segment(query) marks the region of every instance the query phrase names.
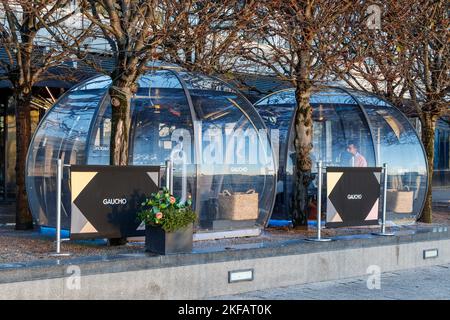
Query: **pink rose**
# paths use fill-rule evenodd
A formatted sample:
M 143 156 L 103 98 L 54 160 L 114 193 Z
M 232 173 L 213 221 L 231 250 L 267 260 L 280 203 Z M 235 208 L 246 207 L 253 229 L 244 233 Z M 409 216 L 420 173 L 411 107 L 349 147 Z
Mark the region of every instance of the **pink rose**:
M 164 216 L 163 215 L 161 212 L 157 212 L 159 213 L 156 213 L 155 217 L 158 219 L 160 219 Z
M 175 197 L 171 196 L 169 200 L 170 203 L 173 204 L 177 201 L 176 200 Z

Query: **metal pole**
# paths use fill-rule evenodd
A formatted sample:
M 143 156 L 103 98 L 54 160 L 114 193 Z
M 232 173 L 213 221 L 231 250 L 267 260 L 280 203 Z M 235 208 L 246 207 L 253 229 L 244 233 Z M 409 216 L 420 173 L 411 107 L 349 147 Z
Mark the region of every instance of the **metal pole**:
M 169 188 L 170 192 L 172 195 L 174 191 L 173 188 L 173 177 L 174 173 L 173 162 L 174 161 L 170 160 L 170 171 Z
M 7 149 L 8 137 L 8 129 L 9 129 L 7 113 L 8 103 L 6 103 L 4 107 L 4 119 L 3 124 L 4 134 L 3 139 L 4 137 L 4 160 L 3 175 L 4 181 L 3 179 L 4 197 L 4 201 L 6 202 L 8 197 L 7 194 L 7 176 L 8 160 L 8 156 L 7 152 L 8 148 Z
M 62 160 L 58 158 L 57 163 L 57 193 L 56 198 L 57 196 L 56 205 L 56 216 L 57 214 L 56 221 L 56 254 L 60 254 L 61 238 L 61 191 L 62 169 Z
M 186 203 L 187 195 L 187 163 L 186 154 L 183 150 L 182 152 L 182 158 L 181 177 L 181 197 L 180 201 L 184 203 L 185 201 Z M 173 183 L 173 177 L 172 179 L 172 185 Z
M 387 187 L 387 176 L 388 178 L 387 171 L 387 163 L 385 163 L 383 164 L 384 172 L 384 180 L 383 185 L 384 183 L 383 190 L 383 198 L 382 217 L 382 233 L 384 234 L 386 230 L 386 205 Z
M 165 165 L 166 163 L 166 179 L 165 184 L 167 189 L 171 192 L 172 192 L 173 184 L 173 168 L 172 161 L 170 160 L 166 160 Z
M 165 186 L 168 190 L 170 186 L 169 185 L 169 174 L 170 160 L 166 160 L 165 163 Z
M 61 253 L 61 209 L 62 183 L 63 164 L 61 159 L 60 157 L 57 161 L 57 173 L 56 177 L 57 181 L 56 202 L 56 252 L 53 256 L 67 256 L 71 254 L 67 253 Z
M 322 161 L 318 161 L 318 183 L 317 202 L 317 229 L 318 227 L 317 235 L 317 239 L 320 240 L 321 238 L 321 222 L 322 202 L 321 204 L 322 196 Z
M 306 239 L 309 241 L 323 242 L 327 242 L 332 240 L 328 238 L 322 238 L 321 235 L 321 218 L 322 206 L 321 202 L 322 198 L 322 161 L 319 161 L 317 165 L 318 167 L 318 175 L 317 206 L 317 238 Z
M 383 180 L 384 178 L 383 185 L 383 194 L 382 213 L 381 232 L 379 233 L 374 233 L 374 235 L 385 236 L 394 236 L 394 233 L 386 233 L 386 206 L 387 190 L 388 168 L 387 163 L 383 163 Z

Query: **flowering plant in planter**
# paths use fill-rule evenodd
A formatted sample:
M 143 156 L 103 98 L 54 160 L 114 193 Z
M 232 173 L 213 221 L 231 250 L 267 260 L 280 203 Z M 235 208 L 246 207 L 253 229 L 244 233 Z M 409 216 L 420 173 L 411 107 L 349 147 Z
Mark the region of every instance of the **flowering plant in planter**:
M 183 228 L 195 222 L 197 217 L 191 206 L 193 201 L 189 198 L 186 202 L 182 202 L 171 194 L 167 188 L 163 188 L 159 192 L 151 194 L 150 198 L 141 203 L 141 209 L 137 215 L 139 220 L 144 222 L 147 226 L 160 227 L 166 232 L 173 232 Z

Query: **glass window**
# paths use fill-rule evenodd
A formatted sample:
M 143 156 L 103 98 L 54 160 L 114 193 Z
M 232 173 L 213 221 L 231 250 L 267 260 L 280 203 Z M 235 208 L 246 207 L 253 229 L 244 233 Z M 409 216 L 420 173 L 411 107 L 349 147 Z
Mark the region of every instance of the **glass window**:
M 222 92 L 228 92 L 232 93 L 236 92 L 225 83 L 219 80 L 199 74 L 190 73 L 186 72 L 180 72 L 179 74 L 181 78 L 182 78 L 186 85 L 189 90 L 202 90 L 209 91 L 207 90 Z
M 356 145 L 360 154 L 365 158 L 368 166 L 375 166 L 375 154 L 370 130 L 362 112 L 354 99 L 346 93 L 338 89 L 326 88 L 312 94 L 310 101 L 313 111 L 313 149 L 311 155 L 313 163 L 312 171 L 317 172 L 317 161 L 322 160 L 324 166 L 354 166 L 354 157 L 347 151 L 347 147 L 350 143 Z M 296 104 L 295 99 L 295 91 L 292 89 L 279 92 L 261 100 L 255 106 L 271 130 L 278 129 L 280 138 L 278 179 L 277 192 L 277 198 L 272 218 L 288 219 L 291 211 L 291 201 L 293 194 L 293 179 L 295 156 L 295 151 L 293 143 L 294 135 L 292 123 Z M 312 198 L 316 195 L 315 182 L 313 182 L 309 192 Z
M 317 162 L 321 159 L 323 166 L 331 167 L 374 166 L 376 164 L 373 144 L 369 127 L 360 108 L 352 97 L 343 91 L 334 89 L 324 89 L 313 94 L 310 101 L 313 108 L 313 148 L 311 154 L 311 158 L 313 163 L 312 172 L 317 173 Z M 288 149 L 286 184 L 287 185 L 286 194 L 287 199 L 291 199 L 293 195 L 293 174 L 295 159 L 295 151 L 293 143 L 294 133 L 295 132 L 291 131 Z M 312 206 L 316 205 L 317 183 L 315 179 L 308 188 Z M 355 148 L 359 158 L 363 157 L 365 161 L 362 164 L 355 161 L 356 155 L 349 152 L 348 148 L 351 144 Z M 323 187 L 323 194 L 326 194 L 326 185 L 324 182 Z M 290 205 L 286 211 L 290 212 Z
M 56 217 L 55 205 L 56 201 L 56 183 L 55 179 L 57 158 L 61 157 L 66 164 L 84 164 L 86 160 L 85 155 L 86 143 L 91 122 L 99 104 L 106 92 L 105 85 L 105 78 L 101 79 L 96 78 L 80 86 L 88 89 L 83 90 L 78 87 L 64 95 L 47 113 L 34 137 L 29 150 L 27 170 L 27 188 L 30 206 L 39 224 L 48 225 L 54 225 Z M 66 228 L 69 226 L 70 202 L 70 191 L 67 171 L 65 169 L 62 190 L 62 226 Z
M 387 210 L 389 220 L 403 221 L 413 221 L 419 215 L 423 205 L 427 184 L 427 172 L 425 156 L 420 142 L 416 132 L 403 114 L 393 107 L 384 102 L 380 102 L 375 105 L 363 105 L 366 111 L 374 134 L 375 147 L 380 164 L 387 163 L 388 169 Z M 375 98 L 365 100 L 375 102 Z
M 325 88 L 313 93 L 310 101 L 313 108 L 313 148 L 311 156 L 314 162 L 320 159 L 327 166 L 355 166 L 355 155 L 349 153 L 353 148 L 347 150 L 350 143 L 357 146 L 357 153 L 363 156 L 365 161 L 359 162 L 371 166 L 384 163 L 388 163 L 388 218 L 396 221 L 416 219 L 423 205 L 427 183 L 427 173 L 425 156 L 419 139 L 414 129 L 403 114 L 383 100 L 372 95 L 350 90 L 351 96 L 341 89 Z M 287 124 L 292 117 L 296 104 L 294 90 L 290 89 L 271 95 L 256 103 L 257 109 L 271 129 L 280 129 L 280 136 L 289 138 L 280 140 L 280 161 L 276 202 L 273 217 L 289 218 L 293 183 L 292 179 L 295 157 L 293 143 L 294 133 L 291 125 L 289 134 Z M 448 143 L 445 133 L 438 132 L 439 141 L 445 141 L 442 146 L 437 142 L 440 150 L 444 150 Z M 310 187 L 312 196 L 316 193 L 314 181 Z M 367 116 L 362 112 L 353 97 L 362 105 Z M 435 165 L 440 166 L 443 157 L 439 157 Z M 312 172 L 316 171 L 315 163 Z
M 133 165 L 165 165 L 165 161 L 171 159 L 174 165 L 174 194 L 186 200 L 188 196 L 195 197 L 196 168 L 194 162 L 193 124 L 189 106 L 185 93 L 178 78 L 170 71 L 161 70 L 144 75 L 138 79 L 138 90 L 131 100 L 131 125 L 130 140 L 129 163 Z M 101 107 L 90 138 L 88 164 L 109 164 L 109 154 L 111 127 L 111 107 L 109 99 L 105 99 Z M 165 176 L 162 176 L 162 183 L 165 184 Z
M 257 105 L 261 107 L 264 106 L 269 107 L 267 106 L 276 105 L 295 105 L 296 103 L 294 91 L 293 89 L 287 89 L 289 90 L 284 90 L 270 95 L 265 98 L 264 98 L 257 102 Z
M 195 200 L 196 178 L 197 170 L 194 160 L 194 134 L 192 116 L 186 95 L 178 79 L 172 72 L 161 71 L 154 74 L 147 75 L 152 79 L 146 83 L 141 83 L 142 87 L 139 87 L 138 96 L 132 100 L 132 123 L 131 138 L 133 142 L 130 147 L 130 163 L 134 165 L 164 165 L 166 160 L 172 160 L 174 167 L 173 193 L 185 200 L 190 196 Z
M 276 198 L 272 215 L 272 219 L 289 219 L 289 214 L 291 189 L 286 187 L 292 183 L 292 164 L 291 160 L 286 159 L 288 146 L 289 132 L 294 110 L 296 105 L 294 91 L 292 90 L 284 90 L 270 95 L 256 103 L 255 107 L 265 122 L 266 126 L 268 127 L 273 148 L 275 155 L 278 173 L 277 175 Z M 290 165 L 286 165 L 289 160 Z M 290 190 L 288 193 L 284 191 Z
M 248 101 L 226 84 L 216 79 L 200 75 L 169 70 L 157 70 L 138 78 L 138 90 L 131 98 L 131 126 L 129 150 L 129 163 L 133 165 L 165 165 L 165 160 L 172 159 L 174 166 L 174 194 L 182 199 L 191 195 L 200 220 L 199 230 L 227 230 L 236 228 L 262 226 L 266 223 L 272 207 L 275 182 L 275 164 L 271 147 L 263 121 Z M 112 81 L 107 77 L 96 77 L 73 89 L 60 99 L 41 122 L 30 149 L 28 168 L 29 176 L 27 184 L 33 215 L 38 218 L 38 224 L 54 226 L 55 222 L 55 161 L 60 155 L 66 164 L 109 164 L 111 125 L 111 107 L 107 90 Z M 67 174 L 63 183 L 63 227 L 69 227 L 69 195 Z M 161 182 L 165 185 L 165 176 Z
M 375 158 L 373 146 L 369 129 L 365 122 L 362 114 L 359 108 L 356 104 L 321 104 L 317 105 L 313 104 L 314 112 L 313 110 L 314 128 L 312 158 L 314 165 L 320 160 L 327 166 L 349 167 L 356 166 L 355 162 L 355 158 L 347 149 L 351 143 L 355 146 L 359 155 L 364 158 L 367 166 L 375 166 Z
M 199 201 L 200 223 L 203 228 L 212 230 L 255 226 L 255 222 L 261 227 L 269 216 L 273 200 L 273 193 L 275 185 L 275 164 L 272 157 L 272 151 L 265 127 L 260 117 L 247 101 L 222 82 L 212 79 L 180 73 L 181 77 L 187 83 L 197 119 L 201 138 L 199 169 Z

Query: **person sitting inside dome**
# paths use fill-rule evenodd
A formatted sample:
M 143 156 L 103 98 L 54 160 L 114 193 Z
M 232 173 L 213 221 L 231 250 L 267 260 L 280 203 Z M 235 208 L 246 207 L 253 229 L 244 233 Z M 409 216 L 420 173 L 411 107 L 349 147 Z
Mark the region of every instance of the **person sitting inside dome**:
M 348 143 L 347 147 L 347 151 L 351 154 L 352 154 L 351 165 L 353 167 L 367 167 L 367 162 L 364 156 L 358 152 L 359 148 L 355 141 L 354 143 L 353 141 Z

